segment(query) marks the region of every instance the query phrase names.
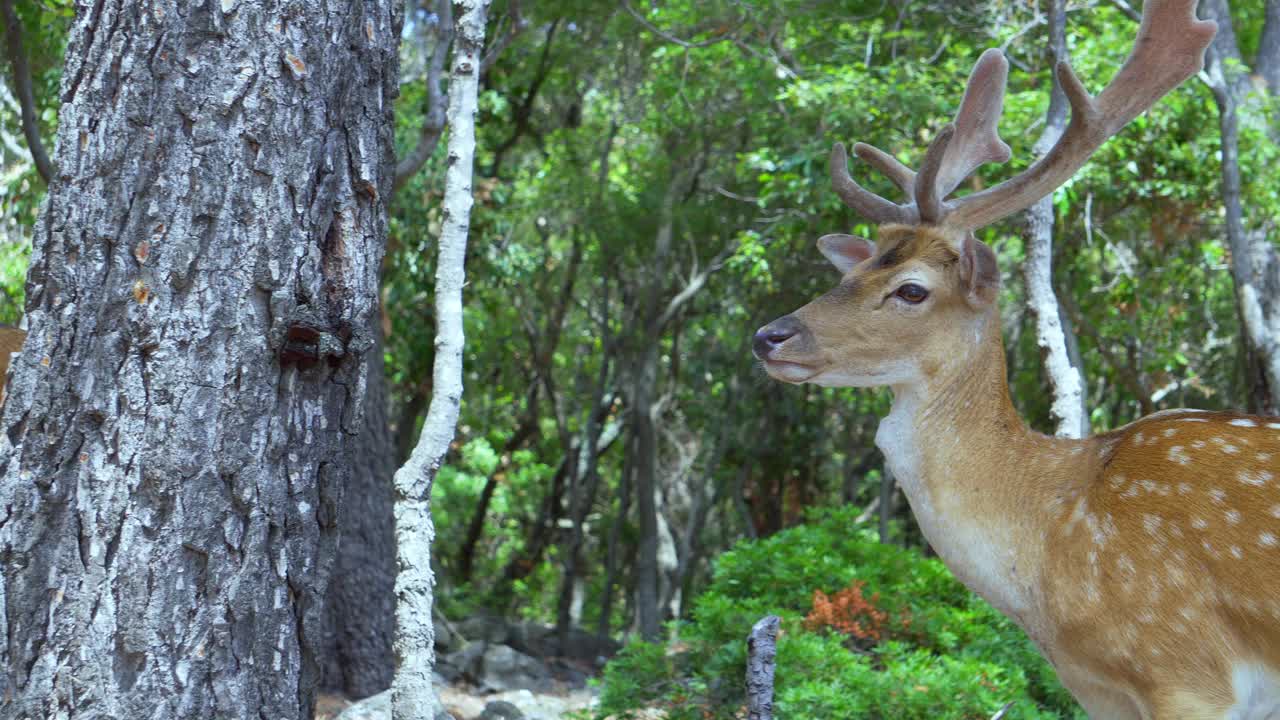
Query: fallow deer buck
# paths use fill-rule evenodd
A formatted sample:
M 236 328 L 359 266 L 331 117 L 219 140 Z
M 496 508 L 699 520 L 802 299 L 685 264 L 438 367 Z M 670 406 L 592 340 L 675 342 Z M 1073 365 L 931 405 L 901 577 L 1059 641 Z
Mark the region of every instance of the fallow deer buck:
M 830 159 L 834 187 L 844 202 L 879 225 L 877 243 L 845 235 L 825 235 L 818 248 L 844 275 L 837 288 L 757 331 L 753 349 L 770 376 L 788 383 L 892 388 L 893 406 L 875 436 L 908 499 L 925 537 L 959 579 L 1022 627 L 1056 668 L 1061 679 L 1094 719 L 1280 719 L 1280 420 L 1186 410 L 1159 412 L 1113 432 L 1082 440 L 1052 438 L 1027 429 L 1009 399 L 997 301 L 1000 278 L 994 254 L 972 231 L 1032 205 L 1071 177 L 1106 140 L 1199 69 L 1216 25 L 1195 19 L 1195 0 L 1147 0 L 1135 47 L 1111 83 L 1096 97 L 1090 96 L 1067 63 L 1055 68 L 1073 112 L 1059 143 L 1019 176 L 985 190 L 948 200 L 961 181 L 984 162 L 1005 162 L 1011 153 L 996 133 L 1009 66 L 999 51 L 987 50 L 974 68 L 956 118 L 932 141 L 917 173 L 875 148 L 857 144 L 855 155 L 886 174 L 909 198 L 896 204 L 863 189 L 849 175 L 843 145 L 835 144 Z

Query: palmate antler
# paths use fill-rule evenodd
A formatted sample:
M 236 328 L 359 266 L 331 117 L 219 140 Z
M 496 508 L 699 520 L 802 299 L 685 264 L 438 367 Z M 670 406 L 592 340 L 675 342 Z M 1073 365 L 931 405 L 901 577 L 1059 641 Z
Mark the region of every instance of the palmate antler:
M 945 225 L 971 231 L 1026 208 L 1071 178 L 1103 143 L 1172 89 L 1202 69 L 1204 53 L 1216 31 L 1216 23 L 1195 18 L 1196 0 L 1147 0 L 1133 51 L 1109 85 L 1096 97 L 1090 95 L 1067 62 L 1060 62 L 1055 69 L 1073 111 L 1067 128 L 1053 148 L 1020 174 L 993 187 L 949 202 L 946 197 L 983 162 L 1007 162 L 1011 151 L 997 134 L 1009 64 L 998 49 L 984 51 L 970 76 L 962 102 L 953 122 L 941 130 L 931 144 L 919 171 L 915 173 L 888 154 L 863 143 L 855 144 L 855 155 L 884 173 L 909 195 L 907 203 L 896 204 L 861 187 L 849 174 L 844 146 L 836 142 L 830 157 L 832 182 L 844 203 L 876 223 Z

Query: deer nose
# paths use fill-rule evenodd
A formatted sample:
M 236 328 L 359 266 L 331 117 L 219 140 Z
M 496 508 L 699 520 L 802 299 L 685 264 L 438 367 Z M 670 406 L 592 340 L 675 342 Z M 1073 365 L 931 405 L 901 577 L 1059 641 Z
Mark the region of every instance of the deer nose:
M 753 352 L 758 359 L 767 359 L 772 352 L 801 331 L 803 325 L 793 316 L 787 315 L 759 329 L 756 333 L 753 340 Z

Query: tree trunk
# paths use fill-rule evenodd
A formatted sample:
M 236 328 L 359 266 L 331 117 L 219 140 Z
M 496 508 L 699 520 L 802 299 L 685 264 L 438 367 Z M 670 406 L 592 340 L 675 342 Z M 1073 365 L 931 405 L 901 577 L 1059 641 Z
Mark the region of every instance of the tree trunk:
M 363 429 L 355 444 L 350 476 L 339 514 L 339 536 L 338 555 L 327 597 L 329 627 L 332 635 L 324 659 L 325 687 L 341 689 L 348 697 L 363 698 L 390 688 L 394 667 L 391 643 L 394 627 L 395 538 L 394 533 L 392 478 L 394 471 L 393 446 L 388 419 L 387 392 L 383 363 L 381 322 L 375 314 L 370 327 L 377 341 L 370 354 Z
M 1226 233 L 1231 255 L 1231 268 L 1242 326 L 1249 410 L 1273 415 L 1280 411 L 1276 396 L 1280 391 L 1280 258 L 1264 233 L 1249 233 L 1245 227 L 1239 166 L 1238 108 L 1250 90 L 1225 0 L 1205 0 L 1202 6 L 1203 15 L 1218 22 L 1219 29 L 1206 54 L 1207 78 L 1219 111 L 1221 144 L 1222 194 L 1226 218 Z
M 636 605 L 640 634 L 646 641 L 657 641 L 661 632 L 658 604 L 659 592 L 659 551 L 656 465 L 658 448 L 656 429 L 654 425 L 652 398 L 657 372 L 657 339 L 652 337 L 650 346 L 643 349 L 633 375 L 630 403 L 635 441 L 633 445 L 639 530 L 638 556 L 635 568 L 636 578 Z
M 40 133 L 31 72 L 22 36 L 23 27 L 14 9 L 13 0 L 0 0 L 0 17 L 4 22 L 4 31 L 15 92 L 20 105 L 21 125 L 34 166 L 46 185 L 50 183 L 54 172 L 43 143 Z
M 1082 369 L 1073 362 L 1068 347 L 1074 341 L 1067 338 L 1070 326 L 1064 324 L 1052 281 L 1052 253 L 1054 221 L 1053 193 L 1033 204 L 1027 211 L 1027 247 L 1023 270 L 1027 293 L 1027 305 L 1035 320 L 1036 337 L 1052 392 L 1051 415 L 1055 424 L 1055 434 L 1064 437 L 1083 437 L 1089 433 Z M 1053 88 L 1044 131 L 1034 146 L 1036 154 L 1041 155 L 1051 149 L 1065 130 L 1067 115 L 1067 99 L 1054 73 Z M 1049 0 L 1050 48 L 1054 64 L 1067 61 L 1064 0 Z
M 395 473 L 395 524 L 399 569 L 395 587 L 397 597 L 395 651 L 398 662 L 392 688 L 392 718 L 433 719 L 437 705 L 432 680 L 434 661 L 434 632 L 432 614 L 434 578 L 429 560 L 434 530 L 430 513 L 431 487 L 455 434 L 462 392 L 462 356 L 463 344 L 462 289 L 464 282 L 464 263 L 473 197 L 471 184 L 475 147 L 475 123 L 480 55 L 483 43 L 488 0 L 459 0 L 449 87 L 447 165 L 443 217 L 435 279 L 436 336 L 432 399 L 422 433 L 408 461 Z
M 31 329 L 3 410 L 0 548 L 5 717 L 118 718 L 299 718 L 311 716 L 323 637 L 323 602 L 352 442 L 361 426 L 378 270 L 386 235 L 385 197 L 392 184 L 392 121 L 400 15 L 397 2 L 297 0 L 286 14 L 259 0 L 184 5 L 106 0 L 82 4 L 69 36 L 53 183 L 35 232 L 26 308 Z

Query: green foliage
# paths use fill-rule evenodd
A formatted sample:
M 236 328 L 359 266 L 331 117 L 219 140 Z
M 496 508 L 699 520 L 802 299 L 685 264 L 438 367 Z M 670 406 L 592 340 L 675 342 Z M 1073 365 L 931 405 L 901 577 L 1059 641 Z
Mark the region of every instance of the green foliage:
M 856 524 L 856 507 L 811 512 L 808 522 L 759 541 L 742 542 L 718 558 L 709 588 L 697 599 L 692 621 L 679 625 L 677 649 L 640 642 L 631 644 L 607 666 L 598 716 L 623 715 L 647 707 L 663 707 L 674 718 L 734 718 L 743 700 L 740 682 L 746 661 L 744 637 L 757 619 L 775 613 L 784 620 L 778 648 L 775 703 L 779 718 L 929 718 L 987 718 L 1006 703 L 1013 702 L 1012 718 L 1066 718 L 1082 716 L 1029 641 L 1012 623 L 962 587 L 937 560 L 922 558 L 917 552 L 879 543 L 871 531 Z M 853 652 L 840 634 L 807 630 L 802 620 L 811 607 L 813 591 L 835 592 L 855 578 L 864 582 L 882 610 L 911 619 L 867 652 Z

